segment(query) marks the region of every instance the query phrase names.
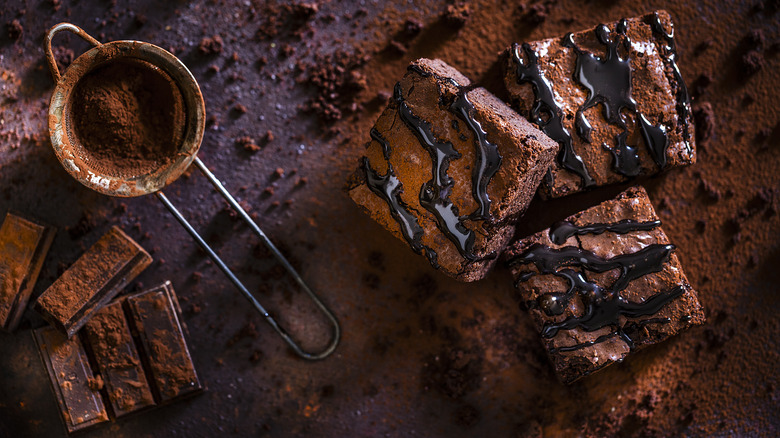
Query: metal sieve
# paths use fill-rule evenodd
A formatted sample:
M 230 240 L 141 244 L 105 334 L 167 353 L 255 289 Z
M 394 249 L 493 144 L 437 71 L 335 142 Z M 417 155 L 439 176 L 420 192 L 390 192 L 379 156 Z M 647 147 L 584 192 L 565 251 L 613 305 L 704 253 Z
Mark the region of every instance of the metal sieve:
M 133 197 L 154 193 L 170 212 L 235 286 L 293 350 L 300 357 L 312 360 L 325 358 L 334 351 L 340 339 L 340 326 L 332 312 L 308 286 L 284 256 L 214 175 L 196 155 L 201 143 L 205 126 L 205 106 L 199 86 L 192 74 L 178 58 L 160 47 L 144 42 L 125 40 L 102 44 L 74 24 L 61 23 L 52 27 L 46 35 L 44 50 L 49 67 L 56 84 L 50 103 L 48 123 L 52 146 L 57 157 L 67 172 L 81 183 L 93 190 L 110 196 Z M 142 61 L 138 64 L 163 72 L 177 86 L 182 97 L 185 109 L 183 134 L 181 144 L 175 154 L 166 161 L 130 174 L 126 172 L 113 172 L 97 165 L 89 151 L 84 148 L 71 125 L 71 114 L 79 109 L 70 106 L 74 90 L 83 77 L 98 68 L 118 61 Z M 193 163 L 249 226 L 332 324 L 331 341 L 322 352 L 310 353 L 303 350 L 256 299 L 164 194 L 161 189 L 175 180 Z M 94 46 L 74 60 L 61 76 L 51 48 L 52 38 L 61 31 L 73 32 Z

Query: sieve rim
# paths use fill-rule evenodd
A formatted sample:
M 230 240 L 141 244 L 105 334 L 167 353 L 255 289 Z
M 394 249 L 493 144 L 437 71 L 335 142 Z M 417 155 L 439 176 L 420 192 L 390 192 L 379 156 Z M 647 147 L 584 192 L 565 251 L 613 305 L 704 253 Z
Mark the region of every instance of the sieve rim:
M 199 149 L 205 127 L 205 106 L 199 86 L 193 75 L 181 61 L 168 51 L 149 43 L 131 40 L 119 40 L 96 46 L 79 56 L 62 75 L 57 82 L 50 101 L 48 124 L 52 146 L 59 161 L 69 174 L 88 188 L 107 195 L 121 197 L 136 197 L 156 192 L 180 177 L 193 161 Z M 79 153 L 80 148 L 74 145 L 68 133 L 68 116 L 65 111 L 70 105 L 74 89 L 85 75 L 94 70 L 115 61 L 133 59 L 145 61 L 168 75 L 178 88 L 184 103 L 184 132 L 176 156 L 168 162 L 130 177 L 110 175 L 96 170 L 85 161 L 86 156 Z

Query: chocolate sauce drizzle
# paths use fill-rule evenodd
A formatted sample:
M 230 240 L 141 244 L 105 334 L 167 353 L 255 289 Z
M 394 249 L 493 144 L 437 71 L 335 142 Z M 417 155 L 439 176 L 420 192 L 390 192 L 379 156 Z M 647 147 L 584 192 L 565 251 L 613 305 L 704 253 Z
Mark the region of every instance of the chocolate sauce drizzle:
M 563 293 L 547 293 L 540 296 L 535 304 L 549 316 L 562 315 L 576 292 L 585 306 L 585 313 L 579 317 L 569 317 L 558 323 L 546 323 L 542 330 L 542 336 L 549 338 L 555 337 L 560 330 L 570 330 L 578 327 L 590 332 L 609 326 L 614 327 L 614 331 L 591 342 L 563 348 L 558 351 L 571 351 L 603 341 L 612 336 L 620 336 L 632 349 L 633 343 L 630 334 L 630 325 L 619 327 L 619 316 L 634 318 L 656 314 L 668 303 L 685 292 L 684 286 L 677 286 L 666 292 L 656 294 L 641 303 L 630 302 L 619 295 L 631 282 L 650 273 L 661 271 L 668 261 L 675 246 L 671 244 L 652 244 L 634 253 L 619 255 L 606 260 L 590 251 L 571 246 L 555 249 L 536 243 L 519 256 L 510 261 L 510 266 L 525 264 L 534 264 L 538 270 L 539 274 L 530 271 L 523 272 L 518 277 L 518 282 L 526 281 L 535 275 L 550 274 L 567 280 L 570 289 Z M 584 270 L 601 273 L 615 269 L 619 269 L 619 277 L 611 287 L 604 288 L 588 280 L 584 272 L 576 271 L 569 267 L 578 267 Z M 646 230 L 661 225 L 657 220 L 653 227 L 648 223 L 622 221 L 611 225 L 593 224 L 595 235 L 610 228 L 625 232 Z M 556 235 L 563 236 L 567 233 L 585 234 L 585 227 L 577 227 L 573 232 L 571 227 L 565 225 L 558 229 Z M 658 319 L 653 322 L 669 322 Z
M 667 44 L 662 55 L 671 66 L 673 75 L 677 85 L 676 102 L 677 111 L 679 116 L 678 123 L 683 129 L 683 134 L 686 146 L 691 153 L 692 149 L 690 142 L 690 132 L 689 128 L 691 121 L 691 108 L 689 92 L 676 63 L 677 58 L 676 45 L 673 32 L 667 34 L 656 11 L 652 17 L 646 21 L 650 26 L 654 34 L 658 35 L 666 40 Z
M 595 185 L 595 181 L 589 174 L 581 157 L 574 151 L 571 137 L 567 129 L 562 124 L 562 111 L 555 101 L 551 86 L 547 80 L 541 73 L 538 66 L 538 54 L 525 42 L 522 47 L 528 62 L 524 63 L 519 53 L 519 47 L 516 42 L 512 47 L 511 54 L 516 66 L 517 83 L 531 83 L 535 96 L 535 100 L 530 113 L 530 119 L 546 134 L 561 145 L 561 149 L 557 158 L 560 165 L 564 168 L 578 175 L 582 180 L 583 187 L 587 188 Z M 548 171 L 548 180 L 551 175 Z
M 603 146 L 613 154 L 613 167 L 616 172 L 628 177 L 638 176 L 642 170 L 636 147 L 626 143 L 628 131 L 621 114 L 622 109 L 633 111 L 643 139 L 653 160 L 662 170 L 667 165 L 666 152 L 669 143 L 664 126 L 652 126 L 644 115 L 637 110 L 636 103 L 631 94 L 632 89 L 631 80 L 632 71 L 629 56 L 621 57 L 619 51 L 621 43 L 628 54 L 632 45 L 627 34 L 627 19 L 621 19 L 612 33 L 606 25 L 601 24 L 594 29 L 597 40 L 606 47 L 606 55 L 602 58 L 581 50 L 574 41 L 572 32 L 563 37 L 562 46 L 573 49 L 577 55 L 574 78 L 588 90 L 588 98 L 576 112 L 575 125 L 579 136 L 590 144 L 592 127 L 584 115 L 584 111 L 601 103 L 604 115 L 608 123 L 620 126 L 624 130 L 616 136 L 617 147 Z
M 598 235 L 608 231 L 620 234 L 625 234 L 634 231 L 649 231 L 661 225 L 659 220 L 643 222 L 626 219 L 613 224 L 596 223 L 584 226 L 577 226 L 568 221 L 561 221 L 554 224 L 549 230 L 549 236 L 552 242 L 558 245 L 563 245 L 569 237 L 576 235 L 593 234 Z
M 419 200 L 421 205 L 436 216 L 441 230 L 456 246 L 463 257 L 470 261 L 477 260 L 472 251 L 475 238 L 475 233 L 464 225 L 457 208 L 448 198 L 454 183 L 447 173 L 451 159 L 459 159 L 461 155 L 450 142 L 442 142 L 435 138 L 430 123 L 414 115 L 404 99 L 400 83 L 396 83 L 394 90 L 394 98 L 398 105 L 400 118 L 412 131 L 429 154 L 432 162 L 432 179 L 423 184 L 420 191 Z
M 487 187 L 490 181 L 497 171 L 502 161 L 502 157 L 499 153 L 497 145 L 489 141 L 486 133 L 479 122 L 474 117 L 475 109 L 467 96 L 467 89 L 461 89 L 450 108 L 459 118 L 463 120 L 472 131 L 474 135 L 476 150 L 476 165 L 472 172 L 472 195 L 479 205 L 469 218 L 489 220 L 491 201 L 487 193 Z
M 371 168 L 368 158 L 363 156 L 363 165 L 367 185 L 370 190 L 379 196 L 388 204 L 392 216 L 401 227 L 402 234 L 407 242 L 416 253 L 425 255 L 434 267 L 438 269 L 437 253 L 423 244 L 421 240 L 424 231 L 413 214 L 408 210 L 408 206 L 402 201 L 400 195 L 403 191 L 403 186 L 395 174 L 392 165 L 389 160 L 390 147 L 387 141 L 377 130 L 372 128 L 370 132 L 371 138 L 378 142 L 382 148 L 384 157 L 387 162 L 388 169 L 386 175 L 381 176 Z
M 474 116 L 476 111 L 473 105 L 469 100 L 466 94 L 475 87 L 461 85 L 452 78 L 440 76 L 434 73 L 426 71 L 416 64 L 411 64 L 407 69 L 423 77 L 434 77 L 438 80 L 449 82 L 458 89 L 458 93 L 449 108 L 457 117 L 464 121 L 474 135 L 477 164 L 472 171 L 472 194 L 479 207 L 467 218 L 490 220 L 490 209 L 491 201 L 487 193 L 487 186 L 501 165 L 502 157 L 498 150 L 498 146 L 487 139 L 487 134 Z M 453 128 L 459 131 L 459 122 L 453 119 L 452 124 Z M 465 140 L 465 136 L 460 135 L 461 140 Z

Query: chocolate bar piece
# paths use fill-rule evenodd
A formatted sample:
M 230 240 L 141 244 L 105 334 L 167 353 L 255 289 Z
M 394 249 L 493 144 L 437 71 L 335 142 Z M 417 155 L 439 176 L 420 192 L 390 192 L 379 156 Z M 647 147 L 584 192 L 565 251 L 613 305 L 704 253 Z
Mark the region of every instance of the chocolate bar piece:
M 561 152 L 539 191 L 545 197 L 560 197 L 592 187 L 624 181 L 639 175 L 653 174 L 671 167 L 693 164 L 696 159 L 695 140 L 689 94 L 678 67 L 672 19 L 665 10 L 639 17 L 623 19 L 613 24 L 545 40 L 513 45 L 507 52 L 505 83 L 512 99 L 512 106 L 561 145 Z
M 12 331 L 16 329 L 26 308 L 29 298 L 55 234 L 54 228 L 26 219 L 9 212 L 0 228 L 0 328 L 7 331 Z
M 155 403 L 124 312 L 121 301 L 117 301 L 103 308 L 92 317 L 86 324 L 83 330 L 89 343 L 92 354 L 103 379 L 111 407 L 116 417 L 120 417 L 154 405 Z
M 526 208 L 558 150 L 556 144 L 485 89 L 472 86 L 469 79 L 441 60 L 419 59 L 410 65 L 406 74 L 395 87 L 394 96 L 371 130 L 371 138 L 360 167 L 348 183 L 349 196 L 375 220 L 399 238 L 406 241 L 415 252 L 425 255 L 433 266 L 461 281 L 475 281 L 485 276 L 515 231 L 513 225 Z
M 109 420 L 105 406 L 99 392 L 99 385 L 93 374 L 84 348 L 79 337 L 67 338 L 60 332 L 50 327 L 43 327 L 33 332 L 40 354 L 48 373 L 51 385 L 57 400 L 62 418 L 69 433 L 78 431 Z
M 545 347 L 561 380 L 569 383 L 623 359 L 633 351 L 662 341 L 692 326 L 705 322 L 704 312 L 695 292 L 685 276 L 674 246 L 663 231 L 645 190 L 635 186 L 617 197 L 574 215 L 543 231 L 515 242 L 505 253 L 517 287 L 539 330 Z
M 50 323 L 69 337 L 76 333 L 96 311 L 108 302 L 152 262 L 151 256 L 140 246 L 117 227 L 113 228 L 103 236 L 39 297 L 35 304 L 35 309 Z
M 138 335 L 142 348 L 145 353 L 151 380 L 156 391 L 157 399 L 162 403 L 168 402 L 175 398 L 193 394 L 201 390 L 202 386 L 195 370 L 184 335 L 183 327 L 180 321 L 180 310 L 177 298 L 169 281 L 157 287 L 125 298 L 133 326 Z

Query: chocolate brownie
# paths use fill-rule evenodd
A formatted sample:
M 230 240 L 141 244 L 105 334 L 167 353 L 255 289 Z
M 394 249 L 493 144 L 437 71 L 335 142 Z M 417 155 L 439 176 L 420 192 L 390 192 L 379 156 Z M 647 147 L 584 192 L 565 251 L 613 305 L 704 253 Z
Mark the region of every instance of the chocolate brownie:
M 394 88 L 394 96 L 371 130 L 371 138 L 360 167 L 348 183 L 349 196 L 378 222 L 398 237 L 405 240 L 415 252 L 426 255 L 432 265 L 460 281 L 480 280 L 493 265 L 513 234 L 513 224 L 526 208 L 558 150 L 558 145 L 485 89 L 472 86 L 470 80 L 441 60 L 419 59 L 410 65 L 406 74 Z
M 623 359 L 631 352 L 662 341 L 692 326 L 702 324 L 705 318 L 696 293 L 687 280 L 673 245 L 663 231 L 645 190 L 640 186 L 623 191 L 618 197 L 578 213 L 538 233 L 515 242 L 506 250 L 505 257 L 516 280 L 516 285 L 540 332 L 545 347 L 561 380 L 569 383 Z
M 514 45 L 507 50 L 505 82 L 515 108 L 562 146 L 556 162 L 544 179 L 540 192 L 545 197 L 559 197 L 597 186 L 624 181 L 637 176 L 656 173 L 670 167 L 688 165 L 696 161 L 696 153 L 689 94 L 678 67 L 672 20 L 665 10 L 643 16 L 621 20 L 608 26 L 601 24 L 593 29 L 528 43 Z

